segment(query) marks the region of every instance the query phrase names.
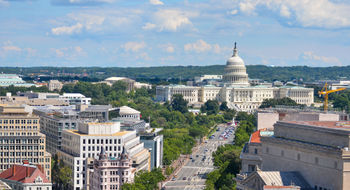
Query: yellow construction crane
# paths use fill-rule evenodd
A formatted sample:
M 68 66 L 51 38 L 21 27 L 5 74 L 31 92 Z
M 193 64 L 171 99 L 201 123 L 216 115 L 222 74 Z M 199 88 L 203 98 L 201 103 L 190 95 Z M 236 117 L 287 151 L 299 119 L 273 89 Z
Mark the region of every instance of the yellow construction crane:
M 326 112 L 328 109 L 328 94 L 335 92 L 341 91 L 347 89 L 345 88 L 341 88 L 333 90 L 328 90 L 328 85 L 326 82 L 325 84 L 321 91 L 320 91 L 317 93 L 321 96 L 322 95 L 324 95 L 324 111 Z

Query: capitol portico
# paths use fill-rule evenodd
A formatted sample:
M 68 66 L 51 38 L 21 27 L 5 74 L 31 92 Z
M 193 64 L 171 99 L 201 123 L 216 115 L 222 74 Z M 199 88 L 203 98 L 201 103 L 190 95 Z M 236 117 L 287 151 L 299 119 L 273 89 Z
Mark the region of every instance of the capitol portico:
M 233 54 L 227 61 L 225 68 L 225 74 L 224 72 L 222 83 L 218 86 L 209 85 L 201 86 L 170 85 L 162 86 L 157 86 L 156 91 L 156 100 L 162 102 L 171 101 L 173 94 L 181 94 L 186 101 L 190 104 L 204 103 L 209 100 L 217 100 L 220 102 L 227 102 L 229 107 L 237 110 L 251 112 L 258 108 L 265 99 L 289 97 L 299 104 L 304 104 L 309 106 L 313 103 L 314 91 L 312 88 L 306 88 L 298 86 L 291 86 L 273 87 L 261 85 L 251 86 L 248 81 L 248 76 L 244 62 L 238 55 L 238 50 L 235 43 Z

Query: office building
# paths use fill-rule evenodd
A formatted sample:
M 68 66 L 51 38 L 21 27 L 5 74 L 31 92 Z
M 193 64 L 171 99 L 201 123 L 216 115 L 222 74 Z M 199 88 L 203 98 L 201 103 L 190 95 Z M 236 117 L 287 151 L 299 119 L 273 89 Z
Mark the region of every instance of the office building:
M 71 105 L 90 105 L 91 103 L 91 98 L 88 98 L 83 95 L 84 94 L 77 93 L 62 93 L 64 94 L 59 96 L 59 100 L 61 100 L 70 104 Z
M 34 108 L 33 113 L 39 116 L 40 118 L 41 132 L 46 135 L 47 151 L 52 154 L 56 154 L 57 150 L 61 149 L 62 137 L 62 130 L 77 130 L 78 121 L 83 120 L 98 121 L 103 122 L 108 120 L 108 112 L 114 109 L 109 105 L 77 105 L 75 106 L 50 106 L 40 107 Z
M 132 161 L 132 167 L 136 169 L 136 172 L 142 170 L 150 170 L 150 155 L 148 150 L 144 148 L 144 143 L 140 142 L 140 137 L 136 136 L 136 131 L 120 131 L 120 123 L 118 122 L 95 123 L 91 122 L 84 123 L 79 121 L 77 130 L 64 130 L 62 133 L 62 141 L 61 150 L 58 151 L 58 155 L 63 159 L 64 163 L 71 167 L 73 171 L 73 175 L 71 187 L 73 189 L 85 189 L 89 186 L 87 178 L 87 164 L 88 158 L 98 158 L 102 147 L 103 147 L 108 157 L 120 157 L 124 147 Z
M 44 169 L 45 173 L 49 180 L 51 179 L 51 155 L 46 151 L 45 140 L 45 135 L 40 132 L 39 117 L 25 112 L 24 107 L 12 106 L 8 106 L 4 105 L 0 107 L 0 172 L 5 170 L 9 168 L 14 164 L 19 164 L 26 160 L 30 163 L 36 165 L 40 165 Z
M 142 132 L 141 131 L 138 133 L 140 137 L 140 141 L 144 143 L 144 147 L 148 149 L 150 153 L 151 157 L 150 166 L 151 164 L 151 169 L 158 168 L 162 168 L 163 166 L 163 142 L 164 144 L 163 136 L 162 134 L 158 134 L 164 129 L 158 128 L 149 128 Z

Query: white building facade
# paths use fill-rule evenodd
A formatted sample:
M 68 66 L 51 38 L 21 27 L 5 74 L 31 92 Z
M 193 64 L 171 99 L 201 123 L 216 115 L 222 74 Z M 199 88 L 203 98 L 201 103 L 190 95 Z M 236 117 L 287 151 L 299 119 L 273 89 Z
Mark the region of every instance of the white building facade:
M 251 112 L 257 109 L 265 99 L 289 97 L 290 98 L 299 104 L 305 104 L 309 107 L 314 101 L 314 90 L 311 88 L 297 87 L 293 86 L 273 87 L 263 85 L 251 86 L 248 80 L 248 76 L 244 62 L 238 55 L 238 51 L 235 46 L 233 56 L 228 59 L 223 77 L 223 80 L 220 87 L 210 85 L 202 86 L 202 87 L 178 85 L 157 86 L 156 91 L 156 101 L 164 102 L 167 101 L 171 101 L 173 94 L 181 94 L 186 101 L 190 104 L 204 103 L 209 100 L 217 100 L 221 102 L 227 101 L 229 107 L 241 111 Z
M 84 94 L 76 93 L 63 93 L 63 95 L 59 96 L 59 99 L 70 104 L 71 105 L 90 105 L 91 103 L 91 98 L 88 98 L 83 95 Z
M 88 158 L 98 158 L 102 147 L 103 147 L 108 157 L 120 157 L 124 147 L 131 159 L 133 168 L 137 171 L 144 170 L 150 170 L 149 161 L 150 163 L 150 154 L 148 150 L 144 148 L 144 144 L 140 142 L 140 137 L 136 136 L 136 131 L 120 131 L 120 122 L 112 122 L 108 123 L 78 123 L 78 130 L 66 130 L 62 132 L 62 143 L 61 150 L 57 152 L 64 162 L 66 164 L 72 168 L 73 174 L 71 189 L 77 190 L 78 189 L 87 189 L 88 185 L 87 174 L 88 176 L 87 162 Z

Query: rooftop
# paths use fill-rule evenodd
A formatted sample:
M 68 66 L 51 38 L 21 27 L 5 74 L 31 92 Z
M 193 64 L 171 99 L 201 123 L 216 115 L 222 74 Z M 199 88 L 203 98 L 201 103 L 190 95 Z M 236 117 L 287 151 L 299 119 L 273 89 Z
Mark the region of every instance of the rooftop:
M 323 128 L 334 129 L 349 131 L 350 131 L 350 121 L 285 121 L 283 122 L 294 124 L 302 125 L 306 125 Z
M 127 134 L 132 133 L 132 131 L 122 131 L 111 134 L 88 134 L 80 132 L 77 130 L 65 130 L 68 132 L 81 136 L 123 136 Z
M 27 164 L 22 164 L 24 165 L 14 165 L 10 168 L 4 171 L 0 174 L 0 178 L 10 180 L 17 181 L 23 183 L 34 183 L 37 178 L 38 177 L 42 178 L 42 182 L 45 183 L 50 183 L 48 179 L 46 178 L 45 173 L 41 171 L 39 167 Z
M 309 185 L 301 175 L 297 172 L 292 172 L 272 171 L 257 171 L 258 174 L 266 185 L 270 186 L 274 185 L 275 186 L 288 186 L 295 185 L 299 186 L 303 188 L 309 188 Z
M 260 138 L 261 137 L 260 134 L 260 130 L 257 130 L 259 131 L 255 131 L 254 134 L 253 132 L 250 138 L 250 143 L 261 143 Z
M 140 114 L 140 111 L 134 109 L 127 106 L 122 106 L 121 108 L 120 106 L 119 113 L 119 114 L 123 115 L 124 114 Z
M 257 131 L 256 131 L 253 133 L 252 134 L 250 138 L 250 143 L 261 143 L 261 137 L 264 136 L 273 136 L 274 132 L 273 131 L 269 131 L 266 129 L 261 129 Z

